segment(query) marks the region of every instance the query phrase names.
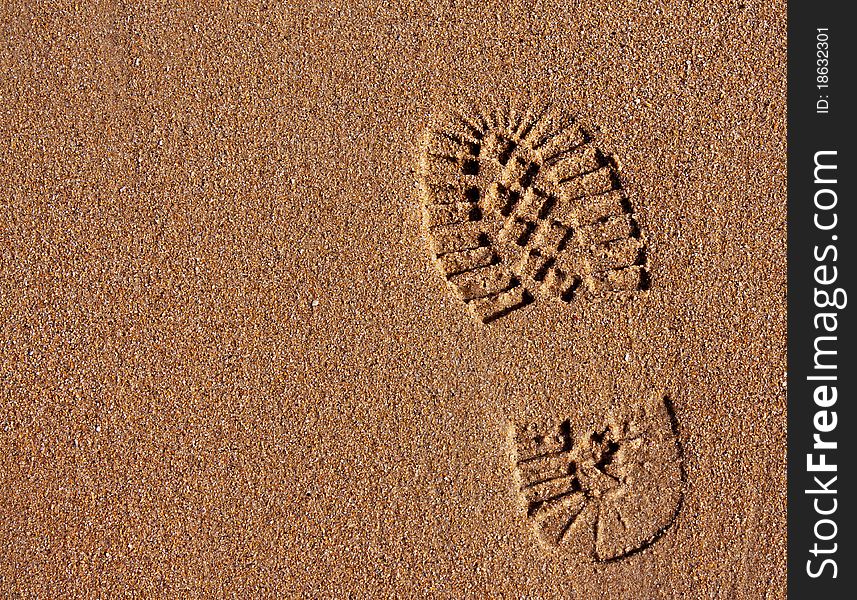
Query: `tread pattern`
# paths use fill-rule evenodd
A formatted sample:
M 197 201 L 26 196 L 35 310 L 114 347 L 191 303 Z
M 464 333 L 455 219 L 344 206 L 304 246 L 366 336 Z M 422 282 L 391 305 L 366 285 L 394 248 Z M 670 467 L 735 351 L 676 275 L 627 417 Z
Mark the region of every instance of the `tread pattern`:
M 634 414 L 623 418 L 610 418 L 600 429 L 573 435 L 569 419 L 560 423 L 538 422 L 514 427 L 514 461 L 519 491 L 525 504 L 528 518 L 533 521 L 541 540 L 549 546 L 560 547 L 568 544 L 589 545 L 593 559 L 600 562 L 616 560 L 647 548 L 663 535 L 676 519 L 682 505 L 684 474 L 681 446 L 678 441 L 675 417 L 668 399 L 664 398 L 649 403 Z
M 450 285 L 477 318 L 486 323 L 541 299 L 568 303 L 581 296 L 642 290 L 648 287 L 646 244 L 633 213 L 631 202 L 621 183 L 615 162 L 593 145 L 591 136 L 572 118 L 546 109 L 522 111 L 502 110 L 473 117 L 454 116 L 446 128 L 429 131 L 424 142 L 420 170 L 424 224 L 433 260 Z

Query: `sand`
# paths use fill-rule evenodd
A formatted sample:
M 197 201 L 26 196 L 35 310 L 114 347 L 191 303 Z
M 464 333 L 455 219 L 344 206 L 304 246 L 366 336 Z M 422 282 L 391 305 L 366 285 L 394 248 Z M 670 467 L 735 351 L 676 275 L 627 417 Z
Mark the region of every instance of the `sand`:
M 704 3 L 366 2 L 195 4 L 178 9 L 152 2 L 69 4 L 59 9 L 9 1 L 0 8 L 0 383 L 0 595 L 7 597 L 272 597 L 781 598 L 785 596 L 785 5 L 751 1 Z M 563 206 L 563 178 L 584 167 L 613 169 L 608 188 L 624 199 L 599 213 L 583 239 L 585 209 L 570 205 L 567 222 L 549 210 L 530 232 L 492 238 L 527 210 L 493 213 L 498 227 L 474 246 L 495 252 L 492 275 L 451 281 L 476 255 L 441 257 L 425 197 L 427 139 L 452 117 L 546 107 L 584 127 L 598 153 L 563 167 L 542 154 L 516 152 L 551 182 L 505 181 L 532 199 L 536 189 Z M 560 273 L 514 260 L 550 244 Z M 644 279 L 599 277 L 598 260 L 645 275 Z M 528 302 L 477 303 L 514 287 Z M 500 136 L 493 136 L 482 164 L 498 165 Z M 603 241 L 633 244 L 601 253 L 590 250 Z M 478 185 L 481 199 L 500 180 L 496 173 Z

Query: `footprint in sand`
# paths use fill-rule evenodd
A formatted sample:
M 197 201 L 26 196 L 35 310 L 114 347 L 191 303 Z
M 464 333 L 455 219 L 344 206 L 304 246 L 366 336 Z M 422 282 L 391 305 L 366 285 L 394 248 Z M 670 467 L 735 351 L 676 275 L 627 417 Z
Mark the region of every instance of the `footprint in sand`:
M 527 512 L 545 545 L 559 547 L 570 545 L 581 547 L 599 562 L 616 560 L 645 549 L 659 539 L 673 525 L 682 504 L 684 473 L 676 420 L 669 400 L 661 396 L 656 396 L 640 407 L 609 416 L 600 428 L 589 431 L 574 431 L 569 420 L 558 423 L 531 423 L 511 428 L 513 455 L 518 487 Z
M 614 160 L 592 145 L 592 137 L 571 117 L 544 109 L 518 112 L 511 110 L 452 117 L 445 127 L 428 131 L 422 150 L 420 170 L 424 227 L 436 265 L 475 317 L 486 323 L 540 299 L 570 303 L 576 298 L 612 292 L 631 292 L 648 288 L 645 244 Z
M 548 109 L 520 111 L 508 110 L 452 116 L 444 127 L 428 130 L 422 149 L 420 169 L 424 228 L 435 263 L 449 284 L 478 320 L 487 323 L 541 299 L 567 303 L 601 294 L 631 292 L 648 289 L 646 245 L 614 160 L 592 144 L 592 137 L 573 118 Z M 512 428 L 516 480 L 529 517 L 543 542 L 550 546 L 577 546 L 600 562 L 619 559 L 649 547 L 671 527 L 682 505 L 684 473 L 676 422 L 668 399 L 659 396 L 640 407 L 609 416 L 600 427 L 590 431 L 573 431 L 571 421 L 532 423 Z

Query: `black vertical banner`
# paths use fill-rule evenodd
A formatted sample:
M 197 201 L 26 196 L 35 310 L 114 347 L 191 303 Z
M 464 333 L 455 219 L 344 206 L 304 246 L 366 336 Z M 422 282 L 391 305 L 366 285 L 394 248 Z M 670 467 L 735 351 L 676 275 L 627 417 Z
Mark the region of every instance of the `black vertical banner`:
M 788 246 L 789 371 L 788 376 L 788 577 L 790 598 L 853 598 L 857 594 L 853 523 L 857 429 L 855 402 L 854 306 L 857 296 L 854 286 L 855 241 L 857 224 L 855 217 L 855 136 L 853 127 L 856 48 L 852 3 L 790 1 L 788 12 L 788 160 L 789 199 Z

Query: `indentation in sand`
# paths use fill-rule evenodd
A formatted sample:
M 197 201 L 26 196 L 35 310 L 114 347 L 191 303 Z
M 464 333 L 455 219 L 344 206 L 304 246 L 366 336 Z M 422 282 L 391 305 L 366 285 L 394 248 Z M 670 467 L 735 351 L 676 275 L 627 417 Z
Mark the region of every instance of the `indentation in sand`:
M 423 144 L 420 168 L 424 226 L 433 258 L 444 277 L 477 318 L 486 323 L 543 298 L 568 303 L 581 296 L 642 290 L 648 288 L 646 246 L 627 193 L 623 188 L 615 161 L 592 144 L 592 137 L 573 118 L 547 109 L 522 111 L 500 110 L 471 117 L 456 115 L 442 128 L 429 130 Z
M 548 546 L 559 547 L 571 544 L 581 546 L 598 562 L 616 560 L 645 549 L 659 539 L 675 521 L 682 503 L 684 474 L 681 448 L 677 435 L 677 425 L 669 399 L 659 396 L 623 416 L 611 415 L 597 430 L 573 432 L 570 421 L 529 423 L 512 427 L 515 470 L 518 488 L 525 504 L 527 517 L 533 522 L 542 541 Z

